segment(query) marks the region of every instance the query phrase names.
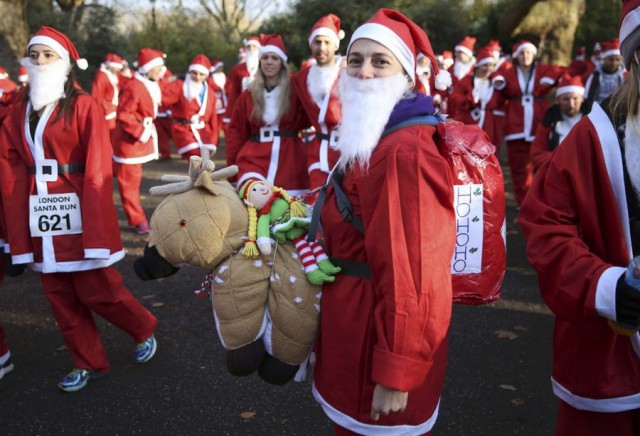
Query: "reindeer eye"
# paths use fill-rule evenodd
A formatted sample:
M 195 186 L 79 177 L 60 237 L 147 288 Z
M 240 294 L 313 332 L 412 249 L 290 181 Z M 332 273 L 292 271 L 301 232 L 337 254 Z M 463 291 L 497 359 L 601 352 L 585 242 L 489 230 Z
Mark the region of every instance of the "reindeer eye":
M 185 227 L 187 225 L 187 221 L 183 219 L 182 219 L 179 224 L 180 224 L 181 227 Z

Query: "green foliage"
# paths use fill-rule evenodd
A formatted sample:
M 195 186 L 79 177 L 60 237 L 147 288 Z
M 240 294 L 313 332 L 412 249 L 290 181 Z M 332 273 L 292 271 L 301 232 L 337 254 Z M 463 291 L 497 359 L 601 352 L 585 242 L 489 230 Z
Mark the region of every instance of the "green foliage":
M 587 0 L 587 5 L 585 13 L 576 32 L 574 48 L 585 46 L 590 55 L 595 43 L 609 40 L 618 37 L 618 28 L 621 10 L 621 2 L 618 0 Z

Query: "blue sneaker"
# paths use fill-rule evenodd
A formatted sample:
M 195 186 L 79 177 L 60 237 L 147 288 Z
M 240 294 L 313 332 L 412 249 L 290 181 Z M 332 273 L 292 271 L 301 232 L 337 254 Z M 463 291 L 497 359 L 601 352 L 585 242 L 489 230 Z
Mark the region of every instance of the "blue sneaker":
M 79 390 L 85 387 L 91 377 L 91 373 L 94 371 L 83 369 L 73 369 L 70 373 L 65 376 L 58 385 L 60 389 L 66 392 L 74 392 Z
M 135 350 L 135 357 L 137 362 L 142 363 L 149 361 L 154 355 L 157 349 L 157 342 L 153 334 L 148 339 L 144 341 L 137 344 Z

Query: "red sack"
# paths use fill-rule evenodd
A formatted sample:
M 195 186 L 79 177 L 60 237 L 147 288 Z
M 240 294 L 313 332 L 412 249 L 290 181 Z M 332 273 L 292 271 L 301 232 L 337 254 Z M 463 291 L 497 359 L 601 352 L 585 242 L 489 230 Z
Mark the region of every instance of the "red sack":
M 442 154 L 446 156 L 452 168 L 454 177 L 454 207 L 456 214 L 457 229 L 456 244 L 451 264 L 453 291 L 453 301 L 457 303 L 476 305 L 489 303 L 500 298 L 501 285 L 504 277 L 506 266 L 505 198 L 503 174 L 495 152 L 495 147 L 490 141 L 486 133 L 476 125 L 468 125 L 455 121 L 446 121 L 437 124 L 439 147 Z

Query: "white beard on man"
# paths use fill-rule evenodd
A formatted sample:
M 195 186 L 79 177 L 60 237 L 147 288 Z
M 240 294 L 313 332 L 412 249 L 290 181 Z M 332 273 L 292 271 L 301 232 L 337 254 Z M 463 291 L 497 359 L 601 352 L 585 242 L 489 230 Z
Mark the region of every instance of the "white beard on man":
M 307 77 L 307 87 L 312 100 L 320 107 L 326 95 L 331 91 L 339 72 L 340 68 L 339 63 L 334 65 L 321 67 L 316 64 L 311 66 Z
M 408 78 L 402 73 L 383 78 L 361 79 L 347 75 L 344 69 L 339 79 L 338 88 L 342 109 L 342 117 L 339 129 L 337 148 L 340 152 L 341 156 L 338 162 L 339 168 L 343 170 L 347 167 L 357 162 L 363 169 L 367 169 L 371 155 L 377 145 L 394 108 L 408 90 Z
M 65 87 L 71 68 L 70 64 L 64 60 L 60 59 L 52 63 L 44 65 L 36 65 L 31 62 L 30 58 L 26 58 L 21 62 L 27 69 L 29 81 L 29 97 L 34 110 L 38 111 L 46 106 L 59 100 L 65 97 Z
M 194 81 L 188 73 L 184 82 L 183 90 L 183 94 L 186 100 L 188 101 L 192 99 L 195 99 L 199 101 L 199 97 L 204 85 L 205 84 Z
M 252 76 L 256 74 L 259 64 L 259 60 L 260 56 L 259 52 L 254 52 L 248 51 L 246 55 L 246 64 L 247 68 L 251 75 Z

